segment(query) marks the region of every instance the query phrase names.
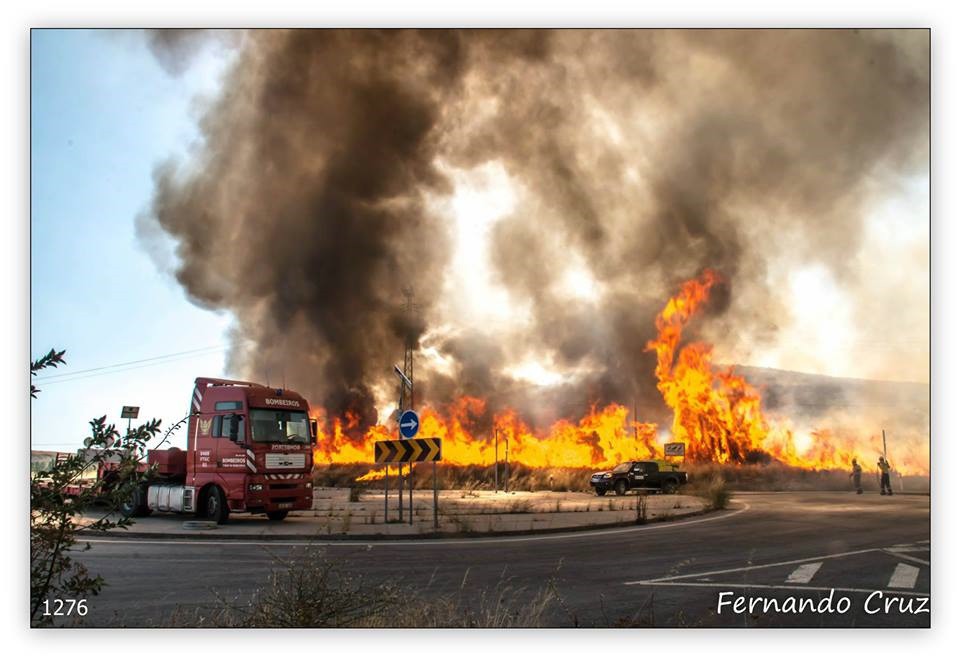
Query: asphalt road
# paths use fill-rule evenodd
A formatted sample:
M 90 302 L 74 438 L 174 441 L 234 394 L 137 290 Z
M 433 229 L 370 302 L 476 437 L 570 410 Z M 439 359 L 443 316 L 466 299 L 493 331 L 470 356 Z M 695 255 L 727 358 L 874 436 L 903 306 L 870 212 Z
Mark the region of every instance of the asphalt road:
M 545 626 L 866 627 L 929 627 L 930 561 L 929 497 L 909 495 L 889 497 L 843 493 L 738 493 L 728 511 L 670 523 L 587 532 L 482 539 L 324 543 L 328 556 L 374 584 L 397 579 L 427 595 L 459 595 L 464 603 L 476 603 L 484 591 L 488 600 L 499 584 L 514 605 L 553 581 L 563 604 L 555 602 L 544 615 Z M 84 626 L 192 625 L 197 612 L 213 612 L 219 600 L 245 602 L 256 588 L 264 584 L 277 559 L 303 553 L 305 544 L 290 542 L 90 539 L 91 549 L 77 556 L 92 572 L 102 574 L 109 584 L 92 600 Z M 823 610 L 832 588 L 834 612 L 775 612 L 774 605 L 789 609 L 792 599 L 810 599 Z M 734 611 L 736 597 L 768 599 L 765 603 L 755 599 L 753 613 Z

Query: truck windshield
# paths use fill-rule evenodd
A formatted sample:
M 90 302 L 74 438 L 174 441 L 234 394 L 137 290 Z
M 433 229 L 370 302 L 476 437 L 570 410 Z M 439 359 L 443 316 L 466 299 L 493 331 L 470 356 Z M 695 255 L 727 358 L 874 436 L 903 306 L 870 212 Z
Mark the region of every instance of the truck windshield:
M 253 442 L 262 443 L 299 443 L 306 444 L 308 440 L 308 419 L 306 413 L 298 411 L 263 409 L 250 409 L 250 416 L 251 433 Z

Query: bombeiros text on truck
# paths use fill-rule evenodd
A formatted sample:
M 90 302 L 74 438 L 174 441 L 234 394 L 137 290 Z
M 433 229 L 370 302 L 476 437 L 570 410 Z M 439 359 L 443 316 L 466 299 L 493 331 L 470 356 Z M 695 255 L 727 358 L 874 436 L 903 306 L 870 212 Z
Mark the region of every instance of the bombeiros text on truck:
M 226 522 L 231 512 L 265 514 L 272 520 L 283 520 L 290 511 L 312 509 L 313 495 L 311 476 L 313 464 L 313 446 L 316 441 L 316 422 L 309 418 L 309 403 L 295 391 L 248 382 L 202 377 L 196 379 L 190 406 L 186 451 L 176 448 L 148 450 L 144 467 L 155 466 L 155 473 L 125 506 L 125 514 L 147 515 L 153 512 L 193 513 L 200 517 L 220 523 Z

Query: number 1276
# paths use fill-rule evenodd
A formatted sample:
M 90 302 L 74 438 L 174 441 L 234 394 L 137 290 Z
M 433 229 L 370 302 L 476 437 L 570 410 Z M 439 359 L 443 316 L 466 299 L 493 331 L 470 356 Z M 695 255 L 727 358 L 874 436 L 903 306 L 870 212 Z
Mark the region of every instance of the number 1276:
M 43 616 L 69 616 L 75 613 L 80 616 L 85 616 L 88 612 L 87 599 L 56 599 L 52 601 L 44 600 L 44 607 Z

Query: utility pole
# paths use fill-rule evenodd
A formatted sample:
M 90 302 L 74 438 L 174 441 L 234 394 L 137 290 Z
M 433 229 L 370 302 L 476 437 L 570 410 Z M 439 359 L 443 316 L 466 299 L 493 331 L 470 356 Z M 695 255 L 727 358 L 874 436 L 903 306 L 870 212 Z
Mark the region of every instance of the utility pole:
M 402 414 L 404 410 L 414 408 L 413 368 L 414 336 L 412 329 L 418 308 L 414 301 L 414 292 L 411 286 L 407 286 L 402 289 L 404 301 L 402 310 L 407 324 L 404 340 L 404 363 L 400 385 L 400 392 L 397 415 Z M 398 491 L 399 501 L 398 507 L 400 522 L 404 521 L 403 508 L 403 464 L 398 462 L 399 480 L 399 487 Z M 408 466 L 409 498 L 409 523 L 413 525 L 413 478 L 412 473 L 413 463 L 409 461 Z M 398 440 L 404 439 L 398 422 Z
M 505 441 L 506 439 L 505 456 L 505 474 L 504 487 L 505 493 L 509 490 L 508 486 L 509 476 L 509 435 L 507 435 Z
M 499 489 L 499 482 L 498 475 L 499 471 L 498 452 L 498 429 L 499 428 L 495 427 L 495 494 Z

